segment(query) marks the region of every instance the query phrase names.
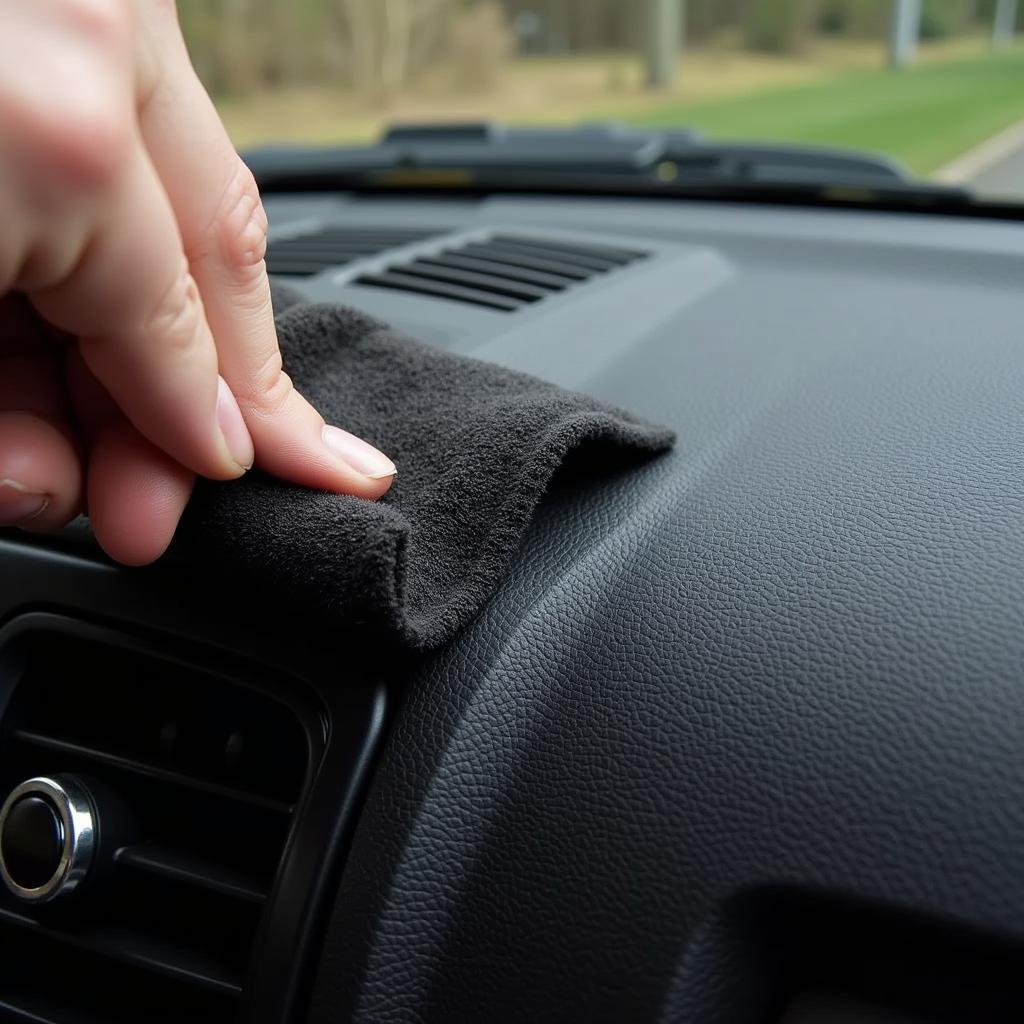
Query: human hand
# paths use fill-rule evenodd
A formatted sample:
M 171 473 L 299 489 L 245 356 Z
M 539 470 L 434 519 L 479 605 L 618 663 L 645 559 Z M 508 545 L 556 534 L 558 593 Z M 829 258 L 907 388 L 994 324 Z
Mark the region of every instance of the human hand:
M 376 499 L 390 487 L 395 466 L 375 448 L 324 421 L 282 370 L 263 258 L 267 225 L 254 180 L 238 157 L 187 56 L 171 0 L 5 0 L 0 5 L 0 432 L 0 526 L 55 530 L 86 508 L 98 540 L 111 557 L 129 565 L 154 561 L 169 544 L 198 474 L 219 481 L 239 477 L 251 466 L 303 486 Z

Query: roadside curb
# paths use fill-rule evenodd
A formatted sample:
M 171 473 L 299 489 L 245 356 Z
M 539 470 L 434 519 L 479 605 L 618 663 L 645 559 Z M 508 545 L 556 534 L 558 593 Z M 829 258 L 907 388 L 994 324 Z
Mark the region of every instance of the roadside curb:
M 964 184 L 1008 156 L 1016 150 L 1024 146 L 1024 120 L 993 136 L 941 168 L 933 176 L 934 180 L 947 184 Z

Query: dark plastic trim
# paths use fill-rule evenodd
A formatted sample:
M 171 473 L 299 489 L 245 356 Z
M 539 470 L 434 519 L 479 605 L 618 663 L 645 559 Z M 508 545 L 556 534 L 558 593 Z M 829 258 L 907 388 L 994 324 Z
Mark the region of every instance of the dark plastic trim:
M 371 768 L 389 716 L 390 700 L 379 671 L 366 668 L 354 652 L 338 654 L 300 620 L 289 620 L 287 610 L 248 605 L 233 592 L 230 609 L 219 599 L 229 591 L 210 577 L 197 588 L 195 581 L 167 569 L 127 570 L 108 563 L 91 544 L 69 532 L 56 538 L 0 537 L 0 635 L 5 639 L 44 624 L 122 643 L 217 673 L 303 709 L 309 733 L 316 740 L 307 791 L 297 808 L 276 883 L 267 900 L 267 910 L 255 943 L 238 1019 L 246 1024 L 288 1024 L 303 1019 L 323 934 Z M 0 684 L 0 715 L 4 711 L 9 689 Z
M 613 175 L 552 175 L 467 173 L 456 179 L 413 172 L 354 172 L 350 174 L 311 171 L 256 175 L 263 194 L 337 193 L 398 199 L 454 199 L 479 201 L 500 195 L 588 198 L 624 198 L 648 201 L 719 203 L 734 205 L 797 207 L 825 210 L 856 210 L 867 213 L 914 213 L 970 219 L 1024 221 L 1024 204 L 979 199 L 928 185 L 910 185 L 897 181 L 851 181 L 832 184 L 790 184 L 785 182 L 709 181 L 658 182 Z

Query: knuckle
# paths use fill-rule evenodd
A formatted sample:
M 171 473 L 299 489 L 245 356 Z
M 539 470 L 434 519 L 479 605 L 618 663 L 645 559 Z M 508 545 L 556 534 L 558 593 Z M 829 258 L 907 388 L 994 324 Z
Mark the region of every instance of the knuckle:
M 182 268 L 172 283 L 161 296 L 149 316 L 144 326 L 146 335 L 154 338 L 162 345 L 186 355 L 195 350 L 203 320 L 203 309 L 198 287 L 186 263 Z
M 49 185 L 55 173 L 61 183 L 104 189 L 122 172 L 133 138 L 134 120 L 131 99 L 116 68 L 127 59 L 130 45 L 129 21 L 123 0 L 58 0 L 55 16 L 69 31 L 49 42 L 45 49 L 24 58 L 39 62 L 41 75 L 48 72 L 53 85 L 47 90 L 16 90 L 0 87 L 0 119 L 15 126 L 26 151 L 44 172 L 40 185 Z M 90 88 L 82 88 L 81 77 L 90 76 Z
M 125 0 L 62 0 L 61 9 L 66 20 L 80 33 L 95 43 L 107 47 L 124 47 L 128 42 L 131 26 L 131 12 Z
M 129 19 L 129 10 L 125 0 L 63 0 L 63 6 L 69 17 L 73 18 L 77 28 L 89 33 L 97 39 L 121 41 L 128 29 Z
M 56 121 L 52 157 L 80 182 L 99 192 L 106 192 L 118 182 L 125 168 L 132 140 L 130 119 L 116 106 L 108 107 L 97 106 L 84 112 L 81 108 L 65 111 L 58 109 L 54 115 Z
M 238 159 L 230 181 L 222 197 L 213 228 L 217 236 L 216 243 L 223 260 L 228 266 L 241 272 L 261 266 L 266 251 L 267 221 L 254 177 L 242 161 Z
M 283 409 L 293 391 L 293 384 L 288 374 L 284 371 L 280 351 L 275 349 L 253 372 L 243 393 L 236 392 L 236 397 L 243 409 L 262 417 L 272 417 Z

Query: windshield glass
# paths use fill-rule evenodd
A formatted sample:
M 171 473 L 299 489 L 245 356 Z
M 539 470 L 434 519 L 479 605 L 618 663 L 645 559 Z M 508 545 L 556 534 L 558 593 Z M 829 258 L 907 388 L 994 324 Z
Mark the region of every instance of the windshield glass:
M 377 142 L 388 125 L 489 120 L 511 125 L 565 125 L 613 120 L 632 126 L 695 130 L 704 139 L 853 148 L 891 156 L 916 176 L 972 188 L 980 197 L 1024 203 L 1024 5 L 1014 0 L 179 0 L 179 12 L 192 57 L 239 148 L 286 143 L 345 145 Z

